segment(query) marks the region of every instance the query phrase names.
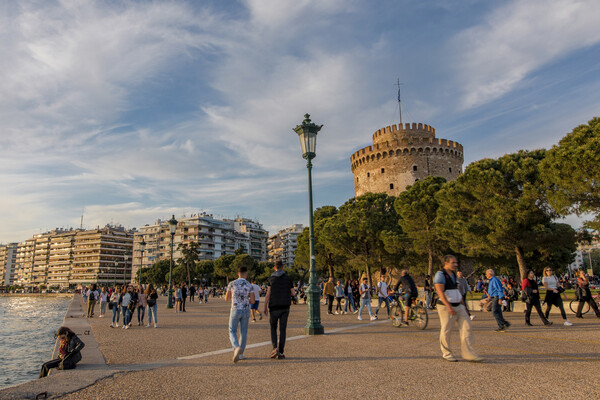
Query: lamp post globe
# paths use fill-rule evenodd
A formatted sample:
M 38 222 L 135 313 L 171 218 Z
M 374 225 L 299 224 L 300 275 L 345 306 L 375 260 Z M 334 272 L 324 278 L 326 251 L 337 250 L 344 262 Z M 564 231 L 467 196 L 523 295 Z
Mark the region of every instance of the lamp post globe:
M 168 299 L 167 308 L 173 308 L 173 290 L 172 281 L 173 259 L 173 248 L 174 238 L 178 221 L 175 218 L 172 214 L 172 219 L 168 221 L 171 236 L 170 249 L 170 265 L 169 280 Z
M 141 275 L 143 267 L 143 257 L 146 244 L 146 243 L 142 236 L 142 240 L 139 245 L 140 245 L 140 253 L 141 251 L 140 260 L 140 266 L 138 270 L 138 284 L 141 284 Z
M 316 138 L 323 125 L 317 125 L 312 122 L 309 114 L 305 114 L 303 123 L 299 125 L 293 130 L 298 134 L 300 140 L 302 151 L 302 156 L 307 160 L 308 178 L 309 216 L 309 223 L 310 271 L 309 286 L 306 295 L 308 305 L 307 310 L 307 323 L 305 326 L 305 335 L 317 335 L 324 334 L 324 328 L 321 323 L 320 316 L 320 290 L 317 285 L 317 277 L 314 241 L 313 207 L 312 184 L 312 159 L 316 157 Z

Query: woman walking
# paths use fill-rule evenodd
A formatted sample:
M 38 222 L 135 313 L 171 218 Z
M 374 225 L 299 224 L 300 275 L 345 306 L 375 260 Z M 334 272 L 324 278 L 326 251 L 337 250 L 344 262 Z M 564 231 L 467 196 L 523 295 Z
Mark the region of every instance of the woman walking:
M 546 295 L 545 300 L 546 306 L 545 317 L 547 320 L 551 309 L 553 305 L 560 309 L 561 315 L 564 321 L 564 326 L 572 326 L 573 324 L 567 320 L 566 314 L 564 309 L 563 302 L 558 289 L 558 278 L 554 275 L 551 267 L 546 267 L 544 271 L 544 276 L 542 280 L 543 285 L 546 289 Z
M 154 327 L 156 328 L 158 327 L 157 320 L 157 303 L 158 295 L 151 282 L 146 289 L 146 300 L 148 308 L 148 324 L 145 326 L 149 328 L 154 316 Z
M 59 358 L 44 363 L 39 374 L 39 379 L 47 376 L 50 369 L 55 368 L 62 370 L 70 369 L 74 369 L 82 357 L 80 352 L 84 347 L 85 345 L 72 330 L 66 327 L 61 327 L 56 334 L 60 342 L 59 347 Z
M 340 280 L 338 280 L 336 285 L 335 287 L 336 303 L 337 301 L 335 313 L 337 315 L 341 314 L 345 314 L 347 313 L 342 310 L 341 301 L 345 296 L 344 295 L 344 289 Z
M 353 290 L 352 283 L 351 279 L 346 281 L 345 290 L 345 294 L 346 300 L 344 309 L 344 313 L 348 313 L 348 308 L 350 308 L 351 312 L 356 313 L 357 311 L 354 303 Z
M 525 323 L 528 326 L 534 326 L 530 323 L 530 319 L 531 313 L 533 308 L 535 308 L 540 318 L 544 324 L 548 326 L 553 324 L 549 321 L 548 321 L 541 309 L 539 289 L 538 286 L 534 271 L 533 270 L 529 270 L 526 277 L 522 283 L 522 289 L 526 295 L 526 300 Z
M 121 307 L 123 316 L 123 325 L 122 329 L 128 329 L 131 316 L 131 311 L 128 309 L 132 301 L 132 292 L 131 294 L 132 289 L 130 286 L 128 290 L 128 288 L 124 287 L 122 293 Z
M 142 285 L 139 285 L 138 288 L 137 292 L 138 296 L 137 311 L 138 326 L 143 326 L 144 324 L 144 320 L 145 312 L 147 304 L 147 298 L 145 293 L 144 292 Z
M 112 321 L 109 327 L 119 327 L 120 306 L 122 299 L 119 286 L 116 286 L 112 294 L 111 293 L 110 301 L 112 305 Z
M 177 313 L 183 311 L 181 310 L 182 304 L 182 291 L 180 287 L 179 286 L 175 286 L 175 312 Z
M 105 317 L 106 310 L 109 296 L 108 292 L 106 287 L 103 287 L 101 292 L 100 295 L 100 316 L 98 317 L 102 318 Z
M 578 283 L 580 293 L 579 302 L 576 315 L 577 318 L 583 318 L 582 313 L 583 306 L 587 302 L 594 311 L 597 318 L 600 318 L 600 311 L 595 301 L 593 300 L 589 286 L 589 281 L 586 276 L 584 271 L 580 269 L 577 273 L 577 285 Z

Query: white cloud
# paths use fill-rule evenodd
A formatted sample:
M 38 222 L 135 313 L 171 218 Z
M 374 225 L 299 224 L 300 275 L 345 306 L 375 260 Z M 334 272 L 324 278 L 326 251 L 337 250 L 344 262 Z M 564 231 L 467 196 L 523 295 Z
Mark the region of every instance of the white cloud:
M 452 40 L 452 45 L 456 52 L 456 66 L 464 92 L 461 101 L 462 108 L 471 108 L 493 101 L 514 89 L 535 71 L 553 61 L 566 56 L 576 50 L 600 43 L 600 29 L 598 29 L 598 15 L 600 15 L 600 2 L 593 0 L 536 0 L 526 1 L 514 0 L 500 7 L 488 15 L 483 22 L 460 33 Z

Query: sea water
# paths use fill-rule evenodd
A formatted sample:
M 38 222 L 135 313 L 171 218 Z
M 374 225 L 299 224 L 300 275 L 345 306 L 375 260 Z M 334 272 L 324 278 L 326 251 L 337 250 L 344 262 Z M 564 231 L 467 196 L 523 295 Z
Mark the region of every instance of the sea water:
M 0 296 L 0 389 L 28 381 L 37 378 L 42 364 L 51 359 L 55 341 L 54 335 L 62 323 L 73 297 L 47 295 L 49 296 Z

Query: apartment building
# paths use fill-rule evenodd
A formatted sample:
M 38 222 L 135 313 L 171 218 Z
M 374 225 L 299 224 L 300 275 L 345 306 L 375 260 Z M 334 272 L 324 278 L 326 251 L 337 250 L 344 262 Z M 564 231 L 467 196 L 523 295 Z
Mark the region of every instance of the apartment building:
M 174 262 L 183 256 L 178 247 L 183 244 L 198 243 L 199 247 L 199 260 L 214 260 L 223 255 L 234 254 L 237 249 L 241 249 L 259 260 L 266 255 L 266 238 L 268 234 L 260 224 L 248 219 L 238 218 L 234 220 L 223 220 L 215 218 L 212 214 L 202 213 L 186 217 L 179 218 L 173 238 L 173 256 Z M 159 219 L 152 224 L 143 226 L 134 234 L 133 251 L 133 278 L 137 277 L 140 268 L 148 268 L 158 261 L 170 259 L 171 234 L 168 221 Z M 143 258 L 141 245 L 142 239 L 145 243 Z
M 5 245 L 0 245 L 0 286 L 10 286 L 14 284 L 15 280 L 15 271 L 17 251 L 18 243 L 10 243 Z
M 582 269 L 586 270 L 590 265 L 590 261 L 597 268 L 596 260 L 595 259 L 594 254 L 600 252 L 600 236 L 595 235 L 590 243 L 580 243 L 575 253 L 575 261 L 568 266 L 571 271 Z
M 268 251 L 269 261 L 274 262 L 281 260 L 285 267 L 290 267 L 294 264 L 295 252 L 297 248 L 297 237 L 302 233 L 304 228 L 302 224 L 295 224 L 290 227 L 281 230 L 275 235 L 269 236 Z
M 71 230 L 67 232 L 56 234 L 50 238 L 50 247 L 48 263 L 47 278 L 48 287 L 54 287 L 58 286 L 62 288 L 68 288 L 71 281 L 71 277 L 73 266 L 75 243 L 76 235 L 84 230 Z

